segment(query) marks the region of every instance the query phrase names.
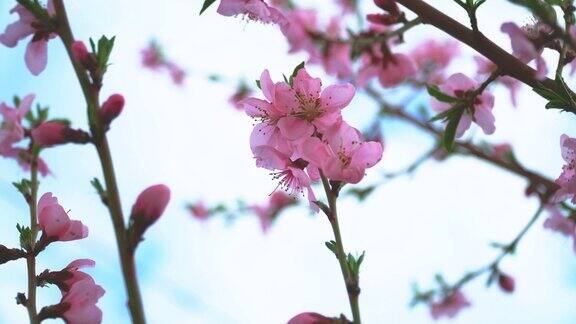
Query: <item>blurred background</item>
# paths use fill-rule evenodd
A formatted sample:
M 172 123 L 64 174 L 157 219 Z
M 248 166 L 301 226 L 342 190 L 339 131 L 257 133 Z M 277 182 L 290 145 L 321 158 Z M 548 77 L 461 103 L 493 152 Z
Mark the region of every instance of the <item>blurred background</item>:
M 329 224 L 323 215 L 313 215 L 303 206 L 285 211 L 267 234 L 262 233 L 257 217 L 241 217 L 232 224 L 216 217 L 203 223 L 191 217 L 185 207 L 187 202 L 203 199 L 207 204 L 236 201 L 265 202 L 276 186 L 266 170 L 255 168 L 248 141 L 253 121 L 227 103 L 238 79 L 255 80 L 266 67 L 276 81 L 307 57 L 287 54 L 288 45 L 277 27 L 217 15 L 215 5 L 199 17 L 200 0 L 130 1 L 66 1 L 75 38 L 87 41 L 89 37 L 116 36 L 116 44 L 101 96 L 122 92 L 127 102 L 123 115 L 115 121 L 109 134 L 124 209 L 127 214 L 138 193 L 151 184 L 165 183 L 172 189 L 172 201 L 163 217 L 147 233 L 137 252 L 138 273 L 149 323 L 263 324 L 283 323 L 299 312 L 314 311 L 327 315 L 350 314 L 338 263 L 323 243 L 333 238 Z M 424 288 L 432 287 L 434 274 L 441 272 L 449 282 L 491 261 L 498 253 L 489 242 L 509 242 L 531 217 L 539 202 L 524 197 L 525 180 L 471 158 L 453 157 L 444 162 L 427 161 L 413 176 L 401 177 L 383 185 L 361 205 L 354 198 L 342 199 L 340 217 L 344 245 L 349 252 L 367 252 L 361 272 L 361 311 L 365 323 L 432 323 L 427 307 L 409 308 L 414 281 Z M 512 295 L 503 294 L 497 287 L 485 288 L 485 279 L 477 280 L 463 290 L 473 305 L 460 313 L 452 323 L 576 323 L 576 259 L 570 240 L 542 228 L 543 217 L 522 241 L 516 254 L 503 261 L 502 270 L 516 277 L 517 289 Z M 42 152 L 54 175 L 42 179 L 40 193 L 53 192 L 72 217 L 88 225 L 91 235 L 82 241 L 52 244 L 38 259 L 38 269 L 60 269 L 77 258 L 92 258 L 97 267 L 87 270 L 107 292 L 98 304 L 104 310 L 104 323 L 129 323 L 111 221 L 88 181 L 102 173 L 93 147 L 68 145 Z M 545 102 L 524 86 L 517 109 L 512 107 L 505 89 L 495 88 L 496 133 L 486 140 L 492 143 L 511 142 L 521 163 L 553 179 L 563 167 L 558 140 L 562 132 L 576 137 L 573 116 L 543 109 Z M 85 108 L 80 89 L 60 41 L 49 43 L 49 65 L 42 75 L 34 78 L 24 66 L 24 43 L 13 49 L 0 47 L 0 101 L 11 102 L 13 95 L 37 94 L 37 102 L 51 106 L 51 117 L 69 117 L 75 127 L 87 127 Z M 384 171 L 396 171 L 407 165 L 434 144 L 430 137 L 401 122 L 387 121 L 382 124 L 386 144 L 382 162 L 369 171 L 365 183 L 378 180 Z M 1 159 L 0 164 L 0 243 L 17 247 L 16 223 L 28 224 L 27 205 L 11 184 L 25 176 L 13 160 Z M 0 323 L 26 323 L 26 310 L 13 298 L 26 287 L 25 262 L 13 262 L 0 267 Z M 508 37 L 498 30 L 504 21 L 530 22 L 530 14 L 503 1 L 489 1 L 479 12 L 480 28 L 503 48 L 510 49 Z M 184 68 L 189 75 L 181 87 L 174 86 L 168 77 L 142 68 L 140 52 L 153 37 L 162 45 L 167 55 Z M 366 128 L 378 106 L 360 92 L 343 115 L 356 128 Z M 447 37 L 431 27 L 421 26 L 406 33 L 407 43 L 398 49 L 409 49 L 423 39 Z M 318 8 L 325 22 L 339 10 L 334 0 L 298 1 L 304 7 Z M 428 2 L 466 24 L 467 14 L 451 1 L 437 0 Z M 463 58 L 450 67 L 455 71 L 474 73 L 472 51 L 462 45 Z M 0 29 L 17 18 L 8 13 L 16 1 L 0 2 Z M 59 301 L 57 288 L 40 289 L 39 306 Z M 224 76 L 228 82 L 212 83 L 205 78 L 212 73 Z M 334 81 L 311 66 L 313 75 L 322 77 L 325 87 Z M 375 10 L 371 1 L 361 1 L 365 13 Z M 393 102 L 402 89 L 385 93 Z M 467 135 L 482 140 L 483 132 L 476 130 Z M 428 101 L 426 93 L 415 100 Z

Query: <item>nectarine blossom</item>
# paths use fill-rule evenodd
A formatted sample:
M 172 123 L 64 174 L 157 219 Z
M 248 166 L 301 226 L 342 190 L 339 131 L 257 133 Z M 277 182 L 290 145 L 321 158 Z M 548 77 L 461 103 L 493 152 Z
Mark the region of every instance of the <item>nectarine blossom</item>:
M 45 193 L 39 200 L 37 206 L 37 215 L 39 226 L 42 231 L 42 237 L 41 239 L 49 242 L 58 241 L 68 241 L 82 239 L 88 236 L 88 228 L 79 221 L 70 219 L 67 213 L 64 209 L 58 202 L 57 198 L 52 196 L 52 193 Z
M 92 280 L 91 276 L 79 270 L 80 268 L 89 267 L 94 267 L 96 263 L 92 260 L 88 259 L 79 259 L 72 262 L 63 269 L 59 271 L 49 271 L 47 270 L 41 273 L 38 277 L 38 281 L 41 283 L 48 283 L 57 285 L 63 294 L 69 291 L 73 285 L 80 281 L 85 280 Z
M 102 287 L 94 283 L 94 281 L 85 279 L 74 284 L 66 294 L 62 298 L 60 305 L 65 305 L 67 309 L 63 313 L 61 317 L 69 324 L 98 324 L 102 322 L 102 312 L 96 305 L 99 299 L 104 295 L 105 291 Z
M 287 324 L 334 324 L 339 322 L 332 319 L 317 313 L 311 312 L 306 312 L 297 315 L 290 319 Z
M 481 127 L 485 134 L 491 134 L 495 131 L 494 118 L 492 114 L 492 110 L 494 103 L 494 96 L 485 90 L 479 95 L 474 98 L 471 106 L 466 108 L 457 127 L 456 133 L 456 137 L 461 137 L 470 126 L 473 121 Z M 463 74 L 458 73 L 449 77 L 446 82 L 439 87 L 442 92 L 456 98 L 465 99 L 467 92 L 475 90 L 479 86 L 476 82 Z M 440 113 L 452 108 L 451 103 L 441 102 L 435 98 L 431 98 L 431 105 L 434 110 Z
M 262 230 L 265 234 L 268 231 L 273 222 L 282 210 L 283 210 L 287 207 L 296 203 L 296 200 L 283 191 L 275 191 L 271 194 L 267 203 L 263 205 L 255 205 L 251 207 L 254 212 L 258 216 Z
M 511 40 L 513 55 L 517 57 L 521 62 L 528 63 L 535 59 L 536 63 L 536 78 L 541 79 L 545 78 L 548 71 L 546 63 L 541 55 L 543 49 L 536 46 L 534 42 L 529 38 L 527 33 L 521 28 L 514 23 L 509 22 L 502 24 L 501 31 L 508 34 Z
M 39 75 L 45 68 L 47 64 L 47 45 L 49 40 L 57 36 L 52 26 L 48 26 L 42 22 L 37 20 L 35 16 L 22 5 L 18 4 L 9 12 L 19 14 L 19 20 L 7 26 L 3 34 L 0 34 L 0 43 L 8 47 L 15 47 L 19 41 L 24 39 L 32 35 L 31 40 L 27 46 L 25 56 L 25 61 L 28 68 L 33 75 Z M 55 12 L 53 5 L 52 0 L 48 0 L 47 11 L 48 15 L 53 16 Z
M 381 44 L 374 44 L 366 53 L 362 55 L 362 60 L 363 64 L 358 74 L 357 81 L 359 86 L 364 86 L 372 78 L 377 77 L 383 87 L 393 87 L 402 83 L 415 75 L 416 69 L 413 62 L 409 56 L 401 53 L 383 53 Z
M 555 205 L 547 208 L 549 212 L 549 216 L 544 222 L 543 226 L 547 229 L 557 232 L 567 237 L 572 240 L 574 252 L 576 253 L 576 221 L 575 219 L 563 216 L 559 209 Z

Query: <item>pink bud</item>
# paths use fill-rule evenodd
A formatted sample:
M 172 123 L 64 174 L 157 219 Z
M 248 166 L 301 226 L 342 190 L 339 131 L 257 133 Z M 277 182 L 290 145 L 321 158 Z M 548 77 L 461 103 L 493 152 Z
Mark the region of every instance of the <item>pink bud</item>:
M 287 324 L 330 324 L 334 323 L 334 320 L 317 313 L 311 312 L 306 312 L 297 315 L 291 319 L 289 320 Z
M 161 184 L 150 187 L 144 190 L 138 197 L 132 209 L 131 218 L 144 218 L 149 225 L 157 220 L 163 213 L 170 199 L 170 191 L 167 186 Z
M 35 143 L 46 147 L 60 144 L 71 143 L 78 143 L 83 144 L 90 141 L 90 135 L 81 130 L 76 130 L 72 129 L 62 122 L 58 121 L 49 121 L 41 124 L 32 131 L 32 137 Z
M 125 102 L 124 97 L 119 94 L 113 94 L 103 103 L 99 113 L 100 118 L 103 124 L 108 125 L 116 118 L 120 115 L 123 109 Z
M 71 47 L 72 55 L 74 60 L 78 63 L 84 64 L 84 62 L 86 62 L 90 61 L 91 57 L 85 45 L 82 41 L 74 41 Z
M 32 132 L 32 137 L 34 142 L 42 146 L 50 146 L 58 144 L 62 144 L 66 142 L 65 131 L 68 127 L 63 123 L 55 121 L 49 121 L 41 124 L 36 128 Z
M 510 293 L 514 292 L 515 288 L 515 282 L 514 278 L 508 275 L 501 273 L 500 273 L 498 277 L 498 283 L 501 289 L 505 292 Z

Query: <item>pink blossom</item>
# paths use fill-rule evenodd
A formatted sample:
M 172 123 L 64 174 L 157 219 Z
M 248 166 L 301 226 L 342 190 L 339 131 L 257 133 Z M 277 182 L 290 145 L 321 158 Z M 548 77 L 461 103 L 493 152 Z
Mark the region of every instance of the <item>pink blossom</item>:
M 188 206 L 188 209 L 193 217 L 200 220 L 204 220 L 208 219 L 211 214 L 211 212 L 210 211 L 202 201 L 197 202 Z
M 459 46 L 457 42 L 451 41 L 440 42 L 434 39 L 429 39 L 420 44 L 413 49 L 410 54 L 411 57 L 419 69 L 433 70 L 446 68 L 459 53 Z
M 62 206 L 58 203 L 57 198 L 52 196 L 52 193 L 46 193 L 38 200 L 37 211 L 38 223 L 43 232 L 43 238 L 49 241 L 68 241 L 82 239 L 88 236 L 88 228 L 79 221 L 70 219 Z
M 540 79 L 544 79 L 548 71 L 546 63 L 542 57 L 542 48 L 537 48 L 532 40 L 528 36 L 528 34 L 514 23 L 510 22 L 502 24 L 501 31 L 508 34 L 511 40 L 513 55 L 517 57 L 521 62 L 528 63 L 536 59 L 536 78 Z
M 456 316 L 462 309 L 470 306 L 471 304 L 467 299 L 460 291 L 456 290 L 439 302 L 431 303 L 431 314 L 434 320 L 436 320 L 442 317 L 452 318 Z
M 272 223 L 282 210 L 291 205 L 295 204 L 296 200 L 283 191 L 274 191 L 270 197 L 268 202 L 263 205 L 255 205 L 251 207 L 258 217 L 260 221 L 261 227 L 263 232 L 266 233 L 269 229 Z
M 518 93 L 523 83 L 509 76 L 500 76 L 496 81 L 501 84 L 509 90 L 510 94 L 510 99 L 514 107 L 518 107 Z M 480 75 L 488 75 L 496 70 L 497 66 L 489 60 L 483 57 L 479 56 L 474 56 L 477 66 L 477 73 Z
M 101 108 L 98 112 L 99 117 L 103 124 L 108 125 L 112 122 L 111 121 L 118 117 L 121 113 L 125 104 L 125 98 L 120 94 L 113 94 L 102 104 Z
M 0 125 L 0 155 L 9 156 L 13 152 L 12 145 L 20 141 L 24 138 L 24 129 L 21 124 L 22 120 L 30 108 L 35 97 L 32 93 L 22 99 L 18 107 L 12 108 L 4 103 L 0 103 L 0 113 L 3 118 L 2 122 Z
M 306 312 L 297 315 L 290 319 L 287 324 L 332 324 L 336 322 L 332 319 L 324 316 L 320 314 L 312 312 Z
M 372 78 L 377 77 L 383 87 L 393 87 L 398 85 L 415 75 L 416 71 L 414 64 L 409 56 L 400 53 L 394 54 L 389 53 L 383 54 L 380 44 L 375 44 L 368 53 L 365 53 L 362 57 L 363 64 L 358 74 L 358 78 L 357 79 L 358 85 L 363 87 Z
M 473 121 L 481 127 L 485 134 L 491 134 L 495 131 L 494 118 L 492 114 L 492 110 L 494 103 L 494 96 L 485 90 L 474 99 L 471 109 L 467 108 L 461 118 L 456 131 L 456 137 L 461 137 L 470 126 Z M 449 77 L 446 82 L 439 87 L 442 92 L 454 97 L 464 99 L 468 91 L 473 91 L 478 87 L 477 83 L 463 74 L 458 73 Z M 452 108 L 451 104 L 439 101 L 435 98 L 431 98 L 431 105 L 434 110 L 440 113 Z
M 131 218 L 136 218 L 145 219 L 149 226 L 161 216 L 167 206 L 170 199 L 170 189 L 164 185 L 160 184 L 149 187 L 141 192 L 132 208 Z
M 545 220 L 543 226 L 545 228 L 559 233 L 570 238 L 576 238 L 576 221 L 569 218 L 563 216 L 559 210 L 555 207 L 548 207 L 549 217 Z
M 265 23 L 274 23 L 283 26 L 288 25 L 288 21 L 281 11 L 268 5 L 262 0 L 221 0 L 220 4 L 217 10 L 218 13 L 225 16 L 245 15 L 248 19 Z
M 28 68 L 33 75 L 39 75 L 45 68 L 47 64 L 47 45 L 49 40 L 57 36 L 54 31 L 41 22 L 36 20 L 33 14 L 20 4 L 18 4 L 9 12 L 19 14 L 19 20 L 7 26 L 3 34 L 0 34 L 0 43 L 11 48 L 15 47 L 19 41 L 33 35 L 30 42 L 27 47 L 25 55 L 25 61 Z M 51 17 L 55 14 L 52 0 L 48 0 L 47 12 Z
M 312 36 L 312 35 L 319 32 L 317 21 L 317 12 L 313 10 L 307 10 L 297 9 L 290 12 L 286 18 L 291 22 L 282 28 L 283 33 L 287 39 L 290 45 L 290 53 L 294 53 L 300 51 L 306 51 L 310 56 L 310 62 L 319 62 L 321 55 Z
M 67 310 L 63 312 L 62 317 L 68 324 L 98 324 L 102 322 L 102 311 L 95 305 L 98 301 L 105 293 L 104 289 L 99 285 L 95 284 L 93 280 L 83 280 L 74 284 L 66 294 L 62 298 L 60 304 L 66 305 L 68 306 Z
M 17 148 L 12 148 L 6 152 L 5 156 L 7 157 L 16 159 L 18 163 L 24 171 L 30 171 L 31 168 L 30 163 L 32 159 L 31 151 Z M 47 164 L 42 158 L 38 157 L 37 160 L 37 165 L 39 173 L 44 177 L 51 173 Z
M 563 134 L 560 140 L 562 157 L 566 163 L 563 167 L 562 172 L 559 177 L 555 182 L 561 187 L 555 194 L 552 199 L 553 202 L 559 202 L 571 197 L 572 203 L 576 203 L 576 176 L 575 178 L 576 170 L 576 139 Z
M 186 73 L 182 68 L 172 63 L 167 64 L 167 66 L 169 73 L 169 74 L 174 84 L 178 85 L 182 85 L 183 84 Z
M 39 276 L 39 282 L 44 282 L 53 284 L 57 285 L 63 294 L 69 291 L 72 286 L 81 281 L 85 280 L 89 280 L 93 281 L 91 276 L 78 270 L 85 267 L 94 267 L 96 263 L 92 260 L 88 259 L 79 259 L 72 262 L 62 270 L 49 272 L 47 270 L 43 272 Z
M 327 47 L 325 52 L 322 58 L 322 63 L 325 70 L 329 75 L 333 75 L 339 78 L 346 78 L 352 75 L 352 62 L 350 57 L 351 47 L 349 44 L 342 42 L 331 42 Z
M 336 180 L 351 183 L 357 183 L 364 177 L 366 168 L 370 168 L 380 161 L 383 151 L 383 145 L 379 142 L 364 142 L 359 131 L 342 121 L 341 123 L 330 128 L 324 133 L 323 142 L 317 138 L 311 138 L 304 143 L 304 158 L 320 167 L 327 177 L 332 180 Z

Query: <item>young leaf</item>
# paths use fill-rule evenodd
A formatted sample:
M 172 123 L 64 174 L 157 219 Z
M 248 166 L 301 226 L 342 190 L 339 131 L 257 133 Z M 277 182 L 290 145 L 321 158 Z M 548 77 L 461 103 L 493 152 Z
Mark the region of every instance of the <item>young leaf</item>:
M 454 114 L 449 118 L 444 134 L 443 139 L 444 148 L 448 151 L 452 151 L 454 144 L 456 132 L 459 123 L 464 112 L 464 108 L 463 107 L 456 110 Z
M 431 85 L 427 87 L 427 89 L 428 93 L 439 101 L 449 103 L 453 103 L 459 100 L 459 99 L 446 94 L 441 91 L 438 87 L 434 85 Z
M 288 83 L 291 87 L 293 85 L 293 81 L 297 74 L 299 70 L 305 67 L 305 63 L 304 61 L 302 62 L 296 66 L 289 78 Z
M 204 11 L 208 9 L 216 0 L 205 0 L 199 14 L 201 15 Z

